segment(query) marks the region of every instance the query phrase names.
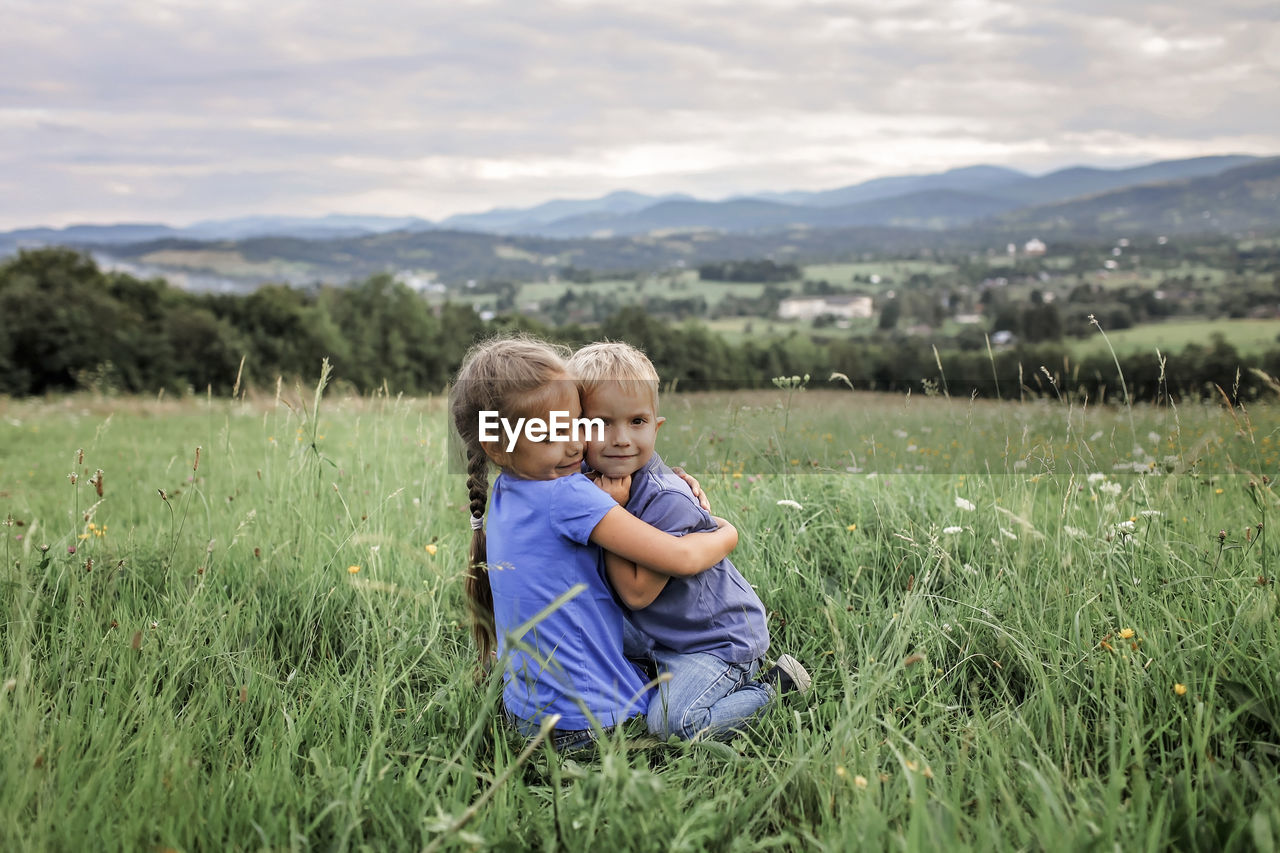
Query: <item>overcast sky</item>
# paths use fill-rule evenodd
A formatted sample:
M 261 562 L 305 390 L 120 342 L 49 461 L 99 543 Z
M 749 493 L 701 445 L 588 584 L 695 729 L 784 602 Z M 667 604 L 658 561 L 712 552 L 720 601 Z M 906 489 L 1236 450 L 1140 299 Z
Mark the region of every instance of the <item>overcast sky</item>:
M 249 214 L 321 215 L 332 212 L 430 217 L 629 189 L 717 198 L 763 190 L 833 188 L 876 177 L 991 162 L 1037 173 L 1079 163 L 1110 166 L 1222 153 L 1280 154 L 1280 4 L 1273 0 L 1142 2 L 1126 0 L 903 2 L 588 0 L 558 3 L 409 0 L 226 2 L 220 0 L 0 1 L 0 228 L 81 222 L 160 221 L 175 224 Z

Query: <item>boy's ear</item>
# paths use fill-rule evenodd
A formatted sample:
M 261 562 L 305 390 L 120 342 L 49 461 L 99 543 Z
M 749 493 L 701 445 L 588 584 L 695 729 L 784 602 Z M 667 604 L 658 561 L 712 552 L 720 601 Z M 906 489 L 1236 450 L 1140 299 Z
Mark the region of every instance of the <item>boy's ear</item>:
M 666 422 L 665 416 L 657 416 L 655 419 L 655 430 L 660 429 L 662 425 Z

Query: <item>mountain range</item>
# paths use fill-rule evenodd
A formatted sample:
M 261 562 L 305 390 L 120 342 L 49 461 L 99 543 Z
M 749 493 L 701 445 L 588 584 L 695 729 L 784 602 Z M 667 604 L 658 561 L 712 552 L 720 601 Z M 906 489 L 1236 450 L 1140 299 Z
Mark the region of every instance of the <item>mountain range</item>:
M 420 270 L 429 279 L 446 282 L 497 277 L 538 277 L 567 265 L 605 272 L 648 269 L 774 254 L 804 260 L 838 257 L 852 251 L 890 251 L 949 246 L 991 246 L 1039 235 L 1045 238 L 1280 231 L 1280 157 L 1219 156 L 1160 162 L 1128 169 L 1068 168 L 1037 177 L 997 166 L 975 166 L 933 174 L 889 177 L 820 192 L 787 192 L 706 202 L 684 195 L 655 196 L 619 191 L 597 199 L 552 201 L 528 208 L 460 215 L 435 223 L 418 218 L 362 216 L 258 217 L 204 222 L 181 229 L 159 224 L 82 225 L 61 229 L 26 229 L 0 234 L 0 255 L 29 245 L 62 244 L 89 249 L 102 261 L 143 274 L 168 276 L 194 287 L 244 288 L 265 281 L 340 283 L 385 270 Z
M 886 177 L 825 191 L 766 193 L 717 201 L 699 200 L 684 194 L 654 196 L 623 190 L 590 200 L 553 200 L 528 208 L 501 208 L 484 212 L 451 216 L 437 223 L 415 217 L 337 215 L 318 217 L 261 216 L 205 221 L 184 227 L 153 224 L 75 225 L 60 229 L 30 228 L 0 233 L 0 250 L 17 246 L 56 243 L 107 245 L 171 238 L 210 241 L 239 240 L 266 236 L 311 239 L 345 238 L 399 231 L 445 230 L 564 238 L 633 235 L 672 230 L 764 231 L 795 226 L 834 228 L 878 225 L 934 229 L 952 228 L 1026 207 L 1050 204 L 1132 187 L 1215 175 L 1260 159 L 1240 154 L 1159 162 L 1125 169 L 1073 167 L 1036 177 L 1005 167 L 979 165 L 932 174 Z

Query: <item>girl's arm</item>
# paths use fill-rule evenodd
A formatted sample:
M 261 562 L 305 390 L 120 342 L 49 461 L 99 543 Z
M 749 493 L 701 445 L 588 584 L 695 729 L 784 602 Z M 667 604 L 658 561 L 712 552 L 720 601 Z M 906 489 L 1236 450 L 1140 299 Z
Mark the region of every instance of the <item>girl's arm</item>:
M 737 529 L 723 518 L 714 518 L 720 528 L 715 531 L 693 533 L 678 537 L 666 533 L 633 516 L 621 507 L 614 507 L 603 516 L 591 533 L 590 541 L 608 551 L 656 571 L 676 576 L 692 576 L 704 571 L 727 557 L 736 546 L 738 539 Z
M 606 549 L 604 555 L 606 570 L 609 582 L 627 607 L 633 610 L 643 609 L 651 604 L 666 586 L 669 576 L 641 566 Z
M 699 503 L 703 510 L 710 512 L 711 508 L 709 502 L 698 481 L 680 467 L 674 465 L 671 470 L 675 474 L 683 480 L 690 489 L 694 497 Z

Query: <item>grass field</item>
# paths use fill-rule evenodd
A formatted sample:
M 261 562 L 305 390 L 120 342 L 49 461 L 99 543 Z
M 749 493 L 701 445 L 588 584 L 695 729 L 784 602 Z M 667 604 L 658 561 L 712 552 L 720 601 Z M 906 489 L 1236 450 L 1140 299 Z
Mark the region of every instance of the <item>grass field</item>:
M 1280 346 L 1280 320 L 1253 319 L 1221 320 L 1177 321 L 1144 324 L 1128 329 L 1108 332 L 1107 338 L 1118 354 L 1126 354 L 1138 352 L 1154 353 L 1157 349 L 1166 354 L 1178 352 L 1193 343 L 1207 347 L 1212 345 L 1213 336 L 1220 333 L 1241 355 L 1257 355 Z M 1099 334 L 1071 344 L 1078 356 L 1107 353 L 1107 342 Z
M 809 389 L 667 398 L 659 451 L 699 472 L 715 508 L 741 530 L 735 561 L 769 607 L 774 654 L 787 650 L 807 663 L 816 685 L 802 700 L 771 708 L 753 731 L 727 745 L 609 740 L 594 761 L 561 759 L 508 738 L 496 716 L 496 685 L 476 686 L 460 591 L 469 532 L 463 478 L 449 468 L 441 400 L 323 398 L 309 391 L 232 400 L 145 401 L 86 398 L 0 402 L 0 516 L 6 518 L 0 585 L 0 814 L 0 849 L 721 849 L 1273 849 L 1280 823 L 1280 644 L 1270 512 L 1276 505 L 1280 410 L 1269 406 L 1108 409 L 855 394 L 812 380 Z
M 544 305 L 557 301 L 570 289 L 580 293 L 593 290 L 610 292 L 624 303 L 641 303 L 647 298 L 684 299 L 694 296 L 702 296 L 712 308 L 726 296 L 756 298 L 762 295 L 766 287 L 763 283 L 702 281 L 695 270 L 644 277 L 639 281 L 602 279 L 584 285 L 562 280 L 522 282 L 517 300 L 522 304 L 533 302 Z M 804 279 L 814 281 L 824 280 L 840 288 L 857 288 L 869 293 L 876 293 L 902 286 L 914 273 L 940 275 L 952 271 L 953 265 L 921 261 L 878 261 L 876 262 L 806 265 L 803 270 Z M 467 300 L 479 308 L 492 308 L 495 296 L 481 294 Z M 773 285 L 789 293 L 799 292 L 803 283 L 800 279 Z M 866 280 L 855 281 L 854 276 L 879 276 L 881 280 L 875 285 Z

